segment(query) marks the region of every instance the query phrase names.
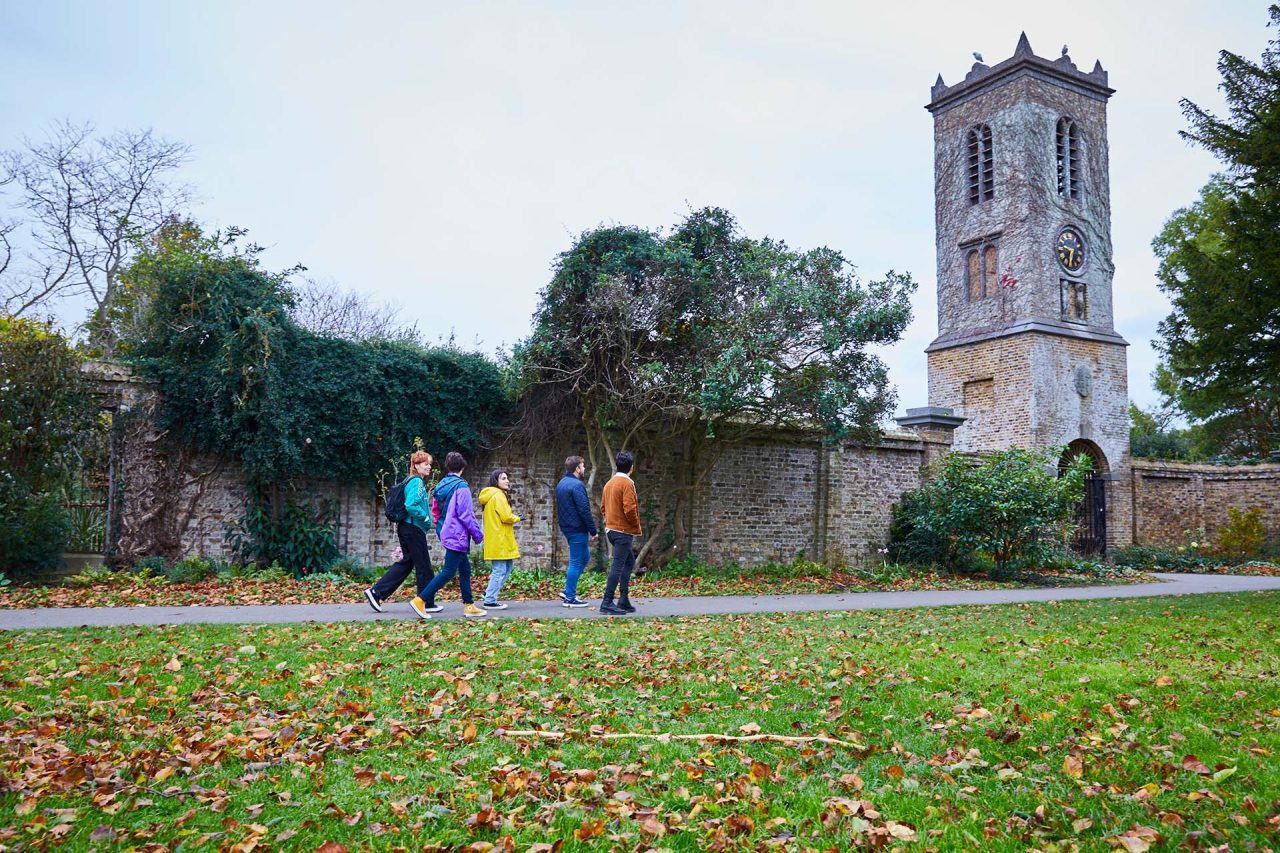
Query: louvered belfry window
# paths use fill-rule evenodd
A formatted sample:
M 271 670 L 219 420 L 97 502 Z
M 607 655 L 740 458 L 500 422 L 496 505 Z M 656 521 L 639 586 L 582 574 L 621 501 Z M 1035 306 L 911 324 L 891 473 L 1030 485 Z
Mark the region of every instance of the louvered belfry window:
M 984 124 L 971 128 L 967 136 L 968 160 L 968 194 L 970 204 L 975 205 L 986 201 L 994 197 L 994 164 L 992 134 L 990 127 Z
M 1072 119 L 1063 117 L 1058 120 L 1055 134 L 1058 192 L 1063 198 L 1079 199 L 1081 194 L 1080 132 L 1077 125 Z

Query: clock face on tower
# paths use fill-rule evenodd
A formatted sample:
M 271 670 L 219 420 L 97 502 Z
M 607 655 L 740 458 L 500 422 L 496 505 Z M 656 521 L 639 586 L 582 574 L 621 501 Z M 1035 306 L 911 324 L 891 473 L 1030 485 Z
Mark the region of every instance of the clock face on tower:
M 1055 249 L 1057 257 L 1062 267 L 1069 273 L 1077 273 L 1083 266 L 1086 259 L 1086 247 L 1083 239 L 1075 228 L 1068 227 L 1061 230 L 1057 238 Z

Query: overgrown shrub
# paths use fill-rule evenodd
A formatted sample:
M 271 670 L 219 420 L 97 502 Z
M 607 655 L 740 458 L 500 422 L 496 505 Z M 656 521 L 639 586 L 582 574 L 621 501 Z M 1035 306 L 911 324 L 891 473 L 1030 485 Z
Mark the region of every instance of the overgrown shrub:
M 1078 456 L 1060 475 L 1055 471 L 1060 449 L 1044 453 L 1011 448 L 976 460 L 953 452 L 937 462 L 923 486 L 904 497 L 894 526 L 898 535 L 891 551 L 895 559 L 907 560 L 910 553 L 953 570 L 985 555 L 994 562 L 989 574 L 998 580 L 1009 576 L 1016 567 L 1062 552 L 1074 527 L 1074 513 L 1083 495 L 1083 482 L 1091 461 Z
M 75 588 L 87 588 L 107 586 L 129 586 L 138 582 L 138 578 L 130 573 L 125 571 L 115 570 L 107 566 L 87 566 L 78 573 L 64 579 L 63 584 Z
M 133 565 L 131 571 L 135 574 L 153 577 L 167 577 L 169 562 L 163 556 L 151 555 L 140 559 Z
M 59 496 L 77 468 L 70 460 L 78 438 L 94 426 L 96 407 L 80 372 L 81 361 L 68 342 L 47 324 L 0 313 L 0 569 L 21 576 L 56 568 L 72 528 Z
M 377 579 L 382 574 L 382 567 L 373 565 L 356 556 L 342 555 L 331 563 L 327 568 L 327 572 L 350 580 L 364 582 L 371 582 Z
M 198 556 L 188 556 L 173 563 L 166 572 L 166 578 L 171 583 L 196 583 L 215 575 L 216 571 L 214 566 L 209 561 Z
M 1136 569 L 1194 572 L 1224 564 L 1224 559 L 1210 554 L 1207 549 L 1203 550 L 1189 545 L 1175 546 L 1161 546 L 1135 545 L 1115 549 L 1111 554 L 1111 558 L 1115 565 Z
M 962 574 L 970 574 L 978 571 L 982 566 L 974 551 L 962 549 L 957 541 L 943 533 L 941 524 L 932 523 L 945 509 L 941 506 L 933 506 L 946 498 L 941 490 L 921 488 L 905 494 L 891 509 L 890 538 L 888 557 L 893 563 L 935 567 Z
M 327 569 L 340 555 L 337 545 L 337 523 L 335 509 L 328 503 L 312 506 L 289 499 L 280 500 L 280 510 L 273 514 L 264 497 L 256 496 L 248 501 L 242 520 L 228 528 L 228 539 L 234 552 L 241 561 L 261 565 L 278 564 L 295 578 Z
M 178 222 L 166 228 L 141 249 L 134 263 L 123 273 L 118 310 L 135 320 L 118 325 L 126 331 L 119 350 L 159 385 L 163 404 L 158 426 L 196 449 L 239 461 L 257 484 L 284 484 L 310 470 L 336 482 L 370 486 L 391 457 L 412 446 L 418 436 L 433 450 L 474 450 L 483 444 L 482 431 L 504 425 L 509 407 L 499 367 L 487 357 L 448 346 L 425 349 L 409 342 L 377 340 L 355 341 L 313 334 L 290 318 L 292 270 L 276 273 L 261 267 L 258 246 L 239 244 L 240 230 L 206 236 L 191 222 Z
M 1234 506 L 1228 509 L 1229 521 L 1218 535 L 1217 549 L 1225 555 L 1240 558 L 1252 557 L 1260 554 L 1266 541 L 1266 531 L 1262 519 L 1262 507 L 1253 507 L 1243 512 Z
M 70 522 L 66 508 L 56 494 L 36 494 L 20 489 L 10 489 L 8 499 L 0 499 L 0 567 L 20 577 L 53 570 L 59 566 L 70 532 Z

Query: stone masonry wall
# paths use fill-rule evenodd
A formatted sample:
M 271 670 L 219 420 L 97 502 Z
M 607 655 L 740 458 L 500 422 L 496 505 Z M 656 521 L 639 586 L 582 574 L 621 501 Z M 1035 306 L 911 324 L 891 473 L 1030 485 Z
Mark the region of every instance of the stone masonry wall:
M 1215 466 L 1134 459 L 1132 463 L 1133 541 L 1138 544 L 1159 545 L 1181 545 L 1191 538 L 1206 536 L 1212 541 L 1226 524 L 1232 507 L 1242 511 L 1255 507 L 1261 508 L 1263 521 L 1270 539 L 1280 538 L 1280 465 Z
M 787 561 L 799 555 L 841 562 L 861 561 L 887 542 L 891 506 L 905 492 L 919 485 L 924 462 L 936 456 L 949 437 L 931 436 L 926 440 L 912 433 L 890 433 L 877 447 L 851 444 L 829 449 L 810 437 L 779 433 L 777 440 L 728 449 L 718 460 L 695 496 L 688 518 L 692 527 L 682 547 L 715 563 L 734 561 L 750 565 L 772 560 Z M 555 521 L 554 491 L 572 447 L 527 451 L 512 447 L 497 449 L 474 461 L 464 474 L 476 493 L 485 485 L 493 468 L 503 467 L 511 477 L 513 510 L 523 519 L 516 529 L 522 564 L 561 568 L 567 561 L 566 547 Z M 292 496 L 312 502 L 328 502 L 337 510 L 339 550 L 381 564 L 388 563 L 397 543 L 392 528 L 383 517 L 381 500 L 366 488 L 316 481 L 298 483 Z M 225 558 L 233 555 L 227 529 L 243 516 L 247 497 L 244 474 L 234 465 L 213 466 L 198 458 L 192 468 L 217 471 L 182 499 L 195 501 L 195 510 L 182 538 L 182 553 Z M 682 456 L 677 447 L 664 459 L 638 459 L 636 478 L 647 530 L 664 511 L 663 498 L 682 475 Z M 122 508 L 126 514 L 144 513 L 147 509 L 133 501 Z M 596 473 L 596 495 L 611 471 Z M 134 466 L 157 463 L 149 457 L 132 460 Z

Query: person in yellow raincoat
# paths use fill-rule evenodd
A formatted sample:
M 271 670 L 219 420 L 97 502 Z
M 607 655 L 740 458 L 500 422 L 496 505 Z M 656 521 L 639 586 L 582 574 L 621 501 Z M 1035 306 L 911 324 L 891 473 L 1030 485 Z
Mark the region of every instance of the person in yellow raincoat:
M 513 527 L 522 520 L 513 513 L 509 500 L 510 480 L 508 473 L 502 469 L 496 469 L 490 476 L 488 486 L 480 492 L 479 501 L 483 511 L 484 542 L 482 557 L 491 564 L 491 575 L 481 605 L 488 609 L 504 609 L 508 606 L 498 600 L 498 594 L 510 575 L 515 561 L 520 555 Z

